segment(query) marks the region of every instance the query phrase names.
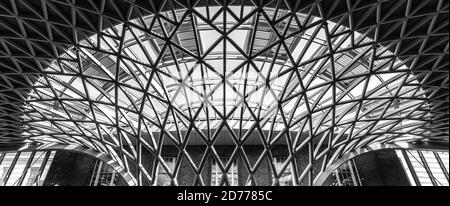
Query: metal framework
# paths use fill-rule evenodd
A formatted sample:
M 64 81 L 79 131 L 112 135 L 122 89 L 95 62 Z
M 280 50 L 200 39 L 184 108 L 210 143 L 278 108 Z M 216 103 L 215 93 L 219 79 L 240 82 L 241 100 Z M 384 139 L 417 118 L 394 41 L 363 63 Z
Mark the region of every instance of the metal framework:
M 92 172 L 91 180 L 89 185 L 92 186 L 114 186 L 117 184 L 118 180 L 117 174 L 115 170 L 109 166 L 105 164 L 104 163 L 103 161 L 99 160 L 97 160 L 95 164 L 94 168 Z
M 449 156 L 448 151 L 443 152 L 443 151 L 437 152 L 439 151 L 403 150 L 399 150 L 397 154 L 401 160 L 406 173 L 407 173 L 411 185 L 424 186 L 449 186 L 449 166 L 443 162 L 448 162 Z
M 368 146 L 362 148 L 356 149 L 353 151 L 344 155 L 340 158 L 336 160 L 323 171 L 319 173 L 314 181 L 314 186 L 319 186 L 324 184 L 327 182 L 327 178 L 331 178 L 331 174 L 336 171 L 342 166 L 361 155 L 371 152 L 382 150 L 395 150 L 402 163 L 406 173 L 407 173 L 409 179 L 417 177 L 411 174 L 414 172 L 410 164 L 411 162 L 405 153 L 412 151 L 415 153 L 430 153 L 447 154 L 448 159 L 448 145 L 442 145 L 439 146 L 435 145 L 424 145 L 406 144 L 402 143 L 382 144 L 372 144 Z M 447 168 L 448 170 L 448 165 L 443 164 L 439 164 L 439 168 Z M 410 179 L 411 185 L 420 185 L 415 183 L 419 180 L 414 179 L 412 182 Z
M 398 0 L 394 1 L 240 1 L 128 1 L 13 0 L 0 2 L 0 147 L 55 143 L 85 148 L 99 152 L 118 164 L 141 185 L 145 182 L 156 186 L 158 167 L 163 167 L 176 185 L 181 162 L 186 161 L 195 174 L 193 185 L 206 185 L 201 175 L 209 158 L 214 159 L 222 171 L 222 184 L 229 184 L 227 173 L 235 159 L 241 158 L 248 173 L 246 185 L 258 185 L 254 175 L 263 161 L 267 161 L 276 178 L 280 178 L 287 167 L 292 168 L 293 184 L 298 185 L 303 181 L 312 186 L 316 177 L 344 155 L 372 144 L 386 144 L 396 142 L 448 142 L 448 16 L 448 2 L 443 0 L 427 1 Z M 281 171 L 276 171 L 272 150 L 275 145 L 283 145 L 289 154 Z M 169 169 L 161 153 L 165 145 L 176 146 L 178 153 L 174 169 Z M 224 143 L 235 146 L 228 162 L 222 162 L 214 147 Z M 249 144 L 259 145 L 264 149 L 255 163 L 249 160 L 244 146 Z M 193 161 L 187 147 L 192 144 L 206 146 L 201 161 Z M 308 164 L 298 164 L 297 154 L 307 151 Z M 143 152 L 152 156 L 151 168 L 144 167 Z
M 329 185 L 334 186 L 362 186 L 361 181 L 357 167 L 356 162 L 354 159 L 350 159 L 350 160 L 345 163 L 347 164 L 342 164 L 338 169 L 334 171 L 332 177 L 331 175 L 333 182 Z
M 34 151 L 30 152 L 22 152 L 4 153 L 0 153 L 0 186 L 39 186 L 43 185 L 46 176 L 55 153 L 54 151 Z

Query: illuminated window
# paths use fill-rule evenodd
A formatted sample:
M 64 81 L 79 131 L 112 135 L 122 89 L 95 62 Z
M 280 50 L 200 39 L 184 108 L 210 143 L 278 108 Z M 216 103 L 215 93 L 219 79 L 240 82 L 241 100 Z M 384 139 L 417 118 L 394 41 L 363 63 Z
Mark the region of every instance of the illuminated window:
M 172 178 L 170 176 L 167 170 L 159 163 L 160 164 L 159 166 L 158 185 L 161 186 L 170 186 Z M 174 171 L 176 158 L 174 157 L 164 157 L 163 159 L 165 163 L 172 174 Z
M 361 186 L 361 183 L 358 170 L 356 163 L 354 159 L 352 159 L 343 164 L 337 169 L 333 172 L 333 176 L 335 180 L 332 184 L 335 186 Z
M 285 169 L 279 178 L 279 186 L 289 186 L 293 185 L 291 163 L 288 163 Z M 275 162 L 275 166 L 277 173 L 281 173 L 280 172 L 283 168 L 284 164 L 286 163 L 287 157 L 276 157 L 274 158 Z M 272 178 L 275 178 L 274 175 L 275 174 L 272 174 Z
M 2 184 L 3 180 L 4 180 L 9 168 L 5 167 L 3 167 L 0 171 L 1 172 L 0 177 L 0 184 Z
M 106 164 L 102 161 L 101 160 L 97 160 L 92 174 L 90 186 L 115 186 L 117 183 L 118 179 L 118 175 L 114 169 Z
M 38 174 L 39 176 L 39 168 L 37 167 L 32 167 L 31 169 L 30 167 L 27 173 L 26 184 L 24 185 L 29 186 L 33 186 L 39 181 L 37 181 L 39 177 Z
M 238 184 L 238 172 L 237 161 L 233 160 L 229 169 L 228 168 L 227 177 L 228 181 L 224 181 L 226 183 L 222 184 L 221 185 L 222 181 L 223 173 L 220 167 L 215 159 L 212 159 L 211 170 L 211 186 L 227 185 L 227 182 L 228 182 L 230 186 L 237 186 Z M 221 157 L 220 159 L 225 169 L 226 165 L 229 161 L 229 158 Z
M 396 152 L 401 162 L 409 180 L 410 184 L 414 186 L 449 186 L 449 153 L 447 152 L 420 150 L 397 150 Z
M 4 153 L 0 154 L 0 186 L 4 185 L 9 186 L 42 186 L 45 179 L 48 171 L 55 155 L 55 151 L 46 151 L 44 152 L 26 152 L 8 153 Z

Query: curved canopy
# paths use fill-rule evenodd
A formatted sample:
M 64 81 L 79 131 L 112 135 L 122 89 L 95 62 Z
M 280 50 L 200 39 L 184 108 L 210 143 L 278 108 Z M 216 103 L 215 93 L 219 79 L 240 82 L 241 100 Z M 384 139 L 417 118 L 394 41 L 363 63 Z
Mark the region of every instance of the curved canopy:
M 427 137 L 427 124 L 429 117 L 424 95 L 411 71 L 387 49 L 364 35 L 329 21 L 299 13 L 293 17 L 285 10 L 266 9 L 259 13 L 255 7 L 245 6 L 231 6 L 226 9 L 217 6 L 195 8 L 192 13 L 177 9 L 174 15 L 167 11 L 159 20 L 153 15 L 131 20 L 128 25 L 120 24 L 82 41 L 76 50 L 70 49 L 43 71 L 44 75 L 37 81 L 27 100 L 25 123 L 30 129 L 25 134 L 37 138 L 59 135 L 62 143 L 71 142 L 93 147 L 83 136 L 100 140 L 104 136 L 123 132 L 125 136 L 137 137 L 141 133 L 163 132 L 192 130 L 199 131 L 207 140 L 206 129 L 280 131 L 278 139 L 285 131 L 307 133 L 311 130 L 313 137 L 327 136 L 330 130 L 349 139 L 370 138 L 366 143 Z M 177 144 L 184 137 L 173 137 Z M 74 136 L 80 136 L 84 141 L 79 142 Z M 216 18 L 208 20 L 208 14 Z
M 69 4 L 58 1 L 42 1 L 47 10 L 42 14 L 33 12 L 20 23 L 30 58 L 38 65 L 39 78 L 27 78 L 30 90 L 22 95 L 24 104 L 20 109 L 21 123 L 20 138 L 2 137 L 1 142 L 14 142 L 23 138 L 27 142 L 50 143 L 83 146 L 106 154 L 123 166 L 128 168 L 128 162 L 139 163 L 142 148 L 160 159 L 162 144 L 176 145 L 182 151 L 188 144 L 213 145 L 230 144 L 239 149 L 244 143 L 262 145 L 268 151 L 274 145 L 288 145 L 290 156 L 288 163 L 299 152 L 307 150 L 310 154 L 309 164 L 321 163 L 325 167 L 344 154 L 371 144 L 398 142 L 435 141 L 448 142 L 448 129 L 442 129 L 448 122 L 448 100 L 431 101 L 439 92 L 448 91 L 448 76 L 442 83 L 444 89 L 438 88 L 430 93 L 424 81 L 439 77 L 424 75 L 412 69 L 433 61 L 430 71 L 440 71 L 448 62 L 448 34 L 441 39 L 441 25 L 448 25 L 448 20 L 442 23 L 441 15 L 448 15 L 448 4 L 441 0 L 435 5 L 412 5 L 409 1 L 357 4 L 324 2 L 299 5 L 285 1 L 269 1 L 261 5 L 250 0 L 221 5 L 216 3 L 205 5 L 203 1 L 187 4 L 171 1 L 146 5 L 140 2 L 95 3 L 90 1 L 71 9 Z M 24 45 L 14 45 L 14 38 L 6 38 L 0 42 L 15 67 L 23 68 L 22 56 L 12 56 L 11 51 L 20 50 Z M 428 22 L 422 16 L 431 16 L 426 40 L 407 37 Z M 404 6 L 406 3 L 406 15 L 412 20 L 394 21 L 390 13 Z M 403 53 L 412 49 L 420 43 L 419 54 L 437 50 L 426 62 L 418 55 Z M 47 38 L 49 46 L 39 46 L 33 42 L 38 38 Z M 36 5 L 20 0 L 22 7 L 35 11 Z M 64 17 L 67 8 L 73 15 L 54 21 L 56 16 Z M 72 25 L 72 32 L 68 34 L 61 24 Z M 437 15 L 422 11 L 434 6 Z M 300 179 L 310 172 L 310 168 L 299 172 Z M 391 36 L 399 27 L 399 40 Z M 440 114 L 439 107 L 447 107 L 447 113 Z M 201 166 L 192 162 L 192 167 L 201 170 Z M 34 57 L 39 52 L 49 57 Z M 142 169 L 150 180 L 153 175 Z M 182 153 L 186 158 L 190 158 L 187 152 Z M 446 44 L 442 51 L 439 44 Z M 1 73 L 3 79 L 10 76 Z M 6 69 L 12 66 L 2 64 Z

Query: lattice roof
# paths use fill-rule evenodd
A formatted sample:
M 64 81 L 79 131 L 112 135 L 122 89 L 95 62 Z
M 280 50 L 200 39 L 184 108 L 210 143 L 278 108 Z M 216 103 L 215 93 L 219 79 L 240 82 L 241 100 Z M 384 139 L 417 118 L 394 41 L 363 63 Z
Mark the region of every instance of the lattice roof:
M 25 142 L 54 143 L 82 146 L 102 152 L 125 167 L 134 164 L 139 165 L 141 149 L 157 156 L 161 153 L 161 143 L 178 146 L 181 155 L 190 160 L 189 153 L 182 150 L 189 144 L 214 146 L 221 144 L 236 145 L 233 159 L 245 153 L 242 145 L 251 143 L 265 147 L 259 162 L 271 158 L 270 149 L 275 145 L 288 145 L 289 155 L 287 165 L 299 151 L 309 151 L 309 165 L 321 164 L 323 169 L 343 154 L 370 144 L 405 141 L 448 142 L 448 1 L 419 2 L 413 1 L 304 1 L 300 4 L 295 1 L 233 1 L 225 4 L 201 1 L 184 2 L 172 1 L 79 1 L 75 2 L 55 0 L 29 1 L 15 1 L 0 2 L 0 67 L 0 146 L 9 147 Z M 314 174 L 310 166 L 293 165 L 298 172 L 296 181 L 301 181 L 308 175 L 311 185 Z M 198 175 L 204 164 L 190 161 L 192 168 Z M 250 180 L 259 163 L 252 164 L 247 160 Z M 140 171 L 150 182 L 155 175 L 141 167 Z M 209 155 L 219 160 L 213 146 Z M 221 169 L 230 168 L 224 162 Z

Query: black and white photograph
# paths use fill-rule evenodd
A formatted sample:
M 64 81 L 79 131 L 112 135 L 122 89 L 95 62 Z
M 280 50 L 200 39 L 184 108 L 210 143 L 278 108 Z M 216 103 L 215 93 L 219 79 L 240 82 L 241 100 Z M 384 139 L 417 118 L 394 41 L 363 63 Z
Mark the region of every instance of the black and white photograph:
M 174 200 L 210 202 L 214 199 L 275 201 L 281 185 L 293 189 L 290 194 L 295 195 L 295 188 L 311 188 L 317 186 L 433 186 L 449 187 L 449 0 L 137 0 L 0 0 L 0 187 L 0 197 L 4 188 L 34 186 L 52 187 L 79 186 L 155 186 L 162 192 L 164 186 L 181 186 L 183 190 L 171 191 Z M 200 188 L 227 191 L 209 192 Z

